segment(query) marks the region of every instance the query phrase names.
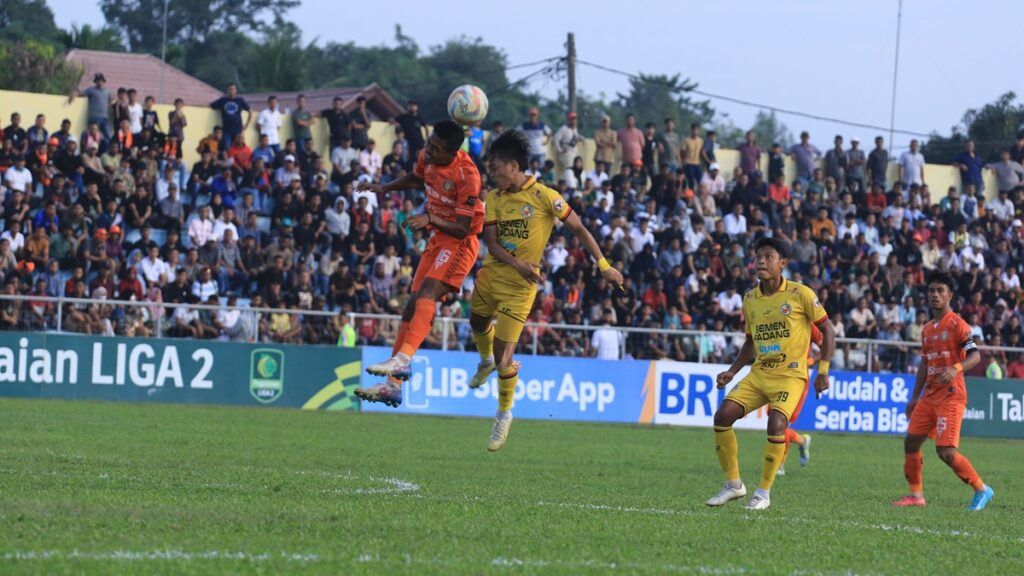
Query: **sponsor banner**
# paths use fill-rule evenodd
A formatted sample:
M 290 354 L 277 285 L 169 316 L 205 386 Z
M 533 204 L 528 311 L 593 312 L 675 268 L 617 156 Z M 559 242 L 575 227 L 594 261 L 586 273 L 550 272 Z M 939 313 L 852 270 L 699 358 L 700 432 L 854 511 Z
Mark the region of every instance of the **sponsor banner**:
M 965 411 L 962 427 L 962 434 L 966 436 L 975 436 L 1013 438 L 1024 438 L 1024 380 L 996 380 L 970 377 L 966 379 L 968 395 L 968 405 Z
M 640 418 L 645 383 L 651 376 L 651 361 L 606 361 L 582 358 L 532 357 L 524 358 L 515 395 L 514 415 L 522 418 L 636 423 Z M 450 351 L 420 350 L 413 360 L 412 378 L 403 385 L 403 403 L 397 410 L 378 403 L 363 403 L 361 410 L 368 411 L 486 417 L 492 417 L 497 409 L 498 381 L 497 374 L 493 373 L 485 385 L 475 390 L 469 389 L 469 381 L 475 373 L 480 356 L 475 353 Z M 367 365 L 385 360 L 391 355 L 391 348 L 363 347 L 363 364 Z M 364 386 L 374 385 L 382 380 L 364 372 L 361 379 Z
M 749 372 L 749 367 L 742 369 L 725 389 L 717 389 L 716 376 L 729 368 L 729 365 L 689 363 L 670 361 L 653 362 L 653 377 L 645 386 L 644 408 L 640 422 L 647 423 L 709 427 L 713 426 L 713 416 L 729 391 L 739 383 Z M 735 428 L 766 429 L 767 409 L 763 408 L 751 413 L 734 424 Z
M 915 376 L 911 374 L 882 374 L 836 371 L 829 374 L 830 388 L 817 399 L 812 388 L 808 393 L 803 408 L 793 427 L 797 429 L 839 432 L 862 432 L 869 433 L 902 434 L 906 432 L 909 421 L 903 412 L 913 390 Z M 816 369 L 812 374 L 812 379 L 816 374 Z
M 247 405 L 341 410 L 358 408 L 358 401 L 350 394 L 359 381 L 360 353 L 356 349 L 268 345 L 182 339 L 100 337 L 60 334 L 0 332 L 0 396 L 147 402 Z

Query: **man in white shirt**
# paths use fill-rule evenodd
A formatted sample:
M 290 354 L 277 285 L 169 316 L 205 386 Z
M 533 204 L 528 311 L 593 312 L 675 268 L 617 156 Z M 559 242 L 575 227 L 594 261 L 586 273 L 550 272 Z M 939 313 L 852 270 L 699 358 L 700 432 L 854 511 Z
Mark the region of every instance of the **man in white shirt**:
M 648 244 L 655 244 L 654 234 L 649 229 L 649 222 L 647 218 L 640 218 L 638 227 L 633 229 L 631 233 L 631 244 L 634 254 L 638 254 L 642 251 L 644 246 Z
M 712 197 L 722 196 L 725 192 L 726 183 L 719 170 L 719 164 L 713 161 L 709 166 L 708 172 L 703 175 L 701 182 L 701 186 L 707 186 L 708 190 Z
M 4 181 L 7 187 L 14 191 L 20 191 L 28 195 L 32 192 L 32 187 L 33 179 L 31 171 L 26 168 L 26 161 L 24 155 L 18 155 L 15 160 L 15 164 L 8 169 L 5 174 Z
M 137 100 L 137 91 L 134 89 L 129 89 L 127 93 L 129 101 L 128 106 L 130 129 L 133 135 L 139 135 L 142 131 L 142 125 L 143 107 Z
M 0 235 L 0 239 L 7 239 L 9 242 L 9 249 L 12 254 L 20 254 L 25 244 L 25 238 L 21 231 L 21 223 L 15 220 L 11 225 L 10 229 L 5 231 Z
M 564 237 L 559 237 L 556 242 L 549 247 L 546 259 L 552 273 L 556 273 L 561 267 L 565 266 L 569 255 L 566 245 Z
M 162 287 L 167 282 L 170 270 L 167 265 L 159 256 L 159 252 L 160 248 L 155 244 L 150 247 L 148 256 L 142 260 L 139 266 L 147 287 L 152 286 Z
M 622 333 L 612 328 L 611 315 L 606 311 L 603 317 L 602 323 L 603 327 L 594 331 L 591 341 L 591 345 L 594 352 L 594 356 L 598 359 L 607 360 L 619 360 L 620 358 L 622 339 Z
M 196 279 L 193 283 L 191 289 L 191 293 L 198 298 L 201 302 L 206 303 L 211 296 L 215 298 L 218 294 L 218 286 L 216 281 L 212 279 L 212 270 L 208 267 L 204 267 L 200 272 Z
M 874 244 L 871 249 L 871 252 L 879 255 L 879 262 L 886 262 L 889 256 L 895 248 L 889 241 L 889 237 L 888 233 L 882 233 L 881 237 L 878 243 Z
M 280 139 L 279 132 L 282 122 L 282 118 L 278 108 L 277 96 L 270 96 L 267 101 L 267 108 L 261 111 L 257 120 L 257 124 L 260 134 L 266 136 L 269 144 L 276 154 L 280 152 Z
M 213 232 L 214 224 L 210 218 L 210 209 L 207 204 L 199 208 L 199 214 L 197 218 L 191 221 L 188 232 L 192 245 L 197 248 L 205 245 L 209 239 L 213 238 Z
M 607 168 L 604 162 L 599 161 L 595 163 L 595 169 L 588 171 L 585 177 L 593 182 L 596 188 L 600 188 L 605 181 L 609 180 L 610 177 L 607 173 Z
M 352 160 L 359 160 L 359 151 L 352 147 L 352 141 L 351 137 L 346 136 L 340 146 L 333 148 L 330 159 L 333 166 L 334 172 L 333 178 L 337 184 L 340 176 L 347 175 L 351 170 Z
M 212 232 L 212 236 L 215 241 L 220 242 L 223 240 L 225 230 L 231 230 L 234 238 L 239 238 L 239 234 L 236 226 L 233 221 L 234 219 L 234 210 L 231 208 L 224 208 L 222 214 L 222 218 L 217 220 L 213 225 Z
M 575 158 L 578 154 L 577 148 L 578 144 L 582 139 L 577 129 L 577 115 L 574 111 L 567 114 L 567 122 L 556 131 L 554 135 L 554 144 L 560 166 L 563 172 L 571 169 Z
M 924 182 L 924 172 L 925 160 L 923 155 L 918 151 L 919 145 L 918 141 L 915 139 L 910 141 L 910 150 L 901 154 L 899 161 L 899 170 L 900 180 L 908 190 L 912 184 L 922 185 Z
M 998 198 L 988 203 L 988 209 L 999 221 L 1004 222 L 1008 221 L 1013 217 L 1015 209 L 1013 203 L 1008 198 L 1008 192 L 1004 190 L 998 193 Z
M 743 214 L 743 205 L 738 202 L 733 205 L 733 210 L 724 217 L 725 231 L 730 237 L 734 239 L 747 233 L 747 223 L 746 218 Z
M 856 240 L 860 232 L 860 228 L 856 221 L 856 218 L 854 214 L 847 214 L 844 222 L 839 225 L 837 232 L 837 239 L 842 240 L 848 233 L 852 239 Z
M 371 139 L 368 142 L 366 149 L 359 153 L 359 163 L 376 182 L 379 179 L 382 166 L 382 159 L 380 155 L 375 149 L 375 141 Z
M 349 235 L 351 226 L 351 218 L 348 213 L 346 207 L 346 201 L 343 196 L 339 196 L 334 205 L 326 210 L 325 214 L 326 230 L 333 236 L 339 236 L 346 237 Z
M 735 285 L 729 284 L 725 291 L 721 292 L 716 296 L 723 313 L 730 317 L 738 317 L 742 311 L 742 296 L 736 290 Z

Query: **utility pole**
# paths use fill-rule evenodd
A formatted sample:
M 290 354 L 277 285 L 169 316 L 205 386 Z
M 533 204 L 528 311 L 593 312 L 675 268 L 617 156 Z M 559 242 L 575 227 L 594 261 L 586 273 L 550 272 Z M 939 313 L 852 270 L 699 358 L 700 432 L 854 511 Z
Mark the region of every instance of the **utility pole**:
M 577 112 L 576 81 L 576 53 L 574 33 L 569 32 L 567 39 L 567 65 L 568 87 L 568 103 L 570 112 Z
M 164 0 L 163 25 L 161 55 L 160 84 L 160 103 L 165 104 L 165 79 L 166 57 L 166 47 L 167 21 L 169 0 Z
M 902 0 L 899 0 L 898 4 L 896 44 L 894 62 L 890 123 L 889 138 L 889 149 L 892 150 L 894 146 L 893 138 L 894 130 L 894 124 L 896 108 L 897 86 L 899 57 L 900 39 L 902 12 Z

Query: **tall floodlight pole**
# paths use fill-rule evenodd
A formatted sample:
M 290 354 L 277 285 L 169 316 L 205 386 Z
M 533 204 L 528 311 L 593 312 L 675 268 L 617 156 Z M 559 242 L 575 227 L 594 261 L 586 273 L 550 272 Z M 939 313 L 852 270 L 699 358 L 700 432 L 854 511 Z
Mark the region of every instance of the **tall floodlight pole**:
M 165 98 L 165 79 L 166 57 L 166 41 L 167 33 L 168 11 L 169 0 L 164 0 L 163 25 L 161 55 L 160 86 L 160 103 L 166 103 Z
M 902 0 L 899 0 L 898 4 L 897 27 L 896 46 L 894 62 L 894 67 L 892 91 L 890 123 L 889 142 L 890 150 L 894 145 L 893 139 L 894 131 L 894 125 L 896 105 L 898 70 L 901 25 L 902 13 Z

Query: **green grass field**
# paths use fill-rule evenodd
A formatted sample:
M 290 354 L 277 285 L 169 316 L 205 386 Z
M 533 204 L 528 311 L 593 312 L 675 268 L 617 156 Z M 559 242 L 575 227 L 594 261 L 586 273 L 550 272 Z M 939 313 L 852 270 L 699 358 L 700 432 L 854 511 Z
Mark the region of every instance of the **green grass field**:
M 800 469 L 794 457 L 774 489 L 772 510 L 748 515 L 739 502 L 712 511 L 702 503 L 721 486 L 709 430 L 516 421 L 505 449 L 494 455 L 484 450 L 490 422 L 483 420 L 211 407 L 0 400 L 0 573 L 139 573 L 506 574 L 537 573 L 745 574 L 824 573 L 893 574 L 1024 574 L 1024 443 L 966 438 L 962 448 L 997 493 L 987 512 L 968 514 L 964 509 L 971 492 L 929 451 L 925 463 L 926 509 L 894 510 L 888 502 L 903 493 L 901 442 L 898 438 L 818 434 L 810 467 Z M 757 483 L 764 434 L 740 433 L 741 464 L 748 487 Z

